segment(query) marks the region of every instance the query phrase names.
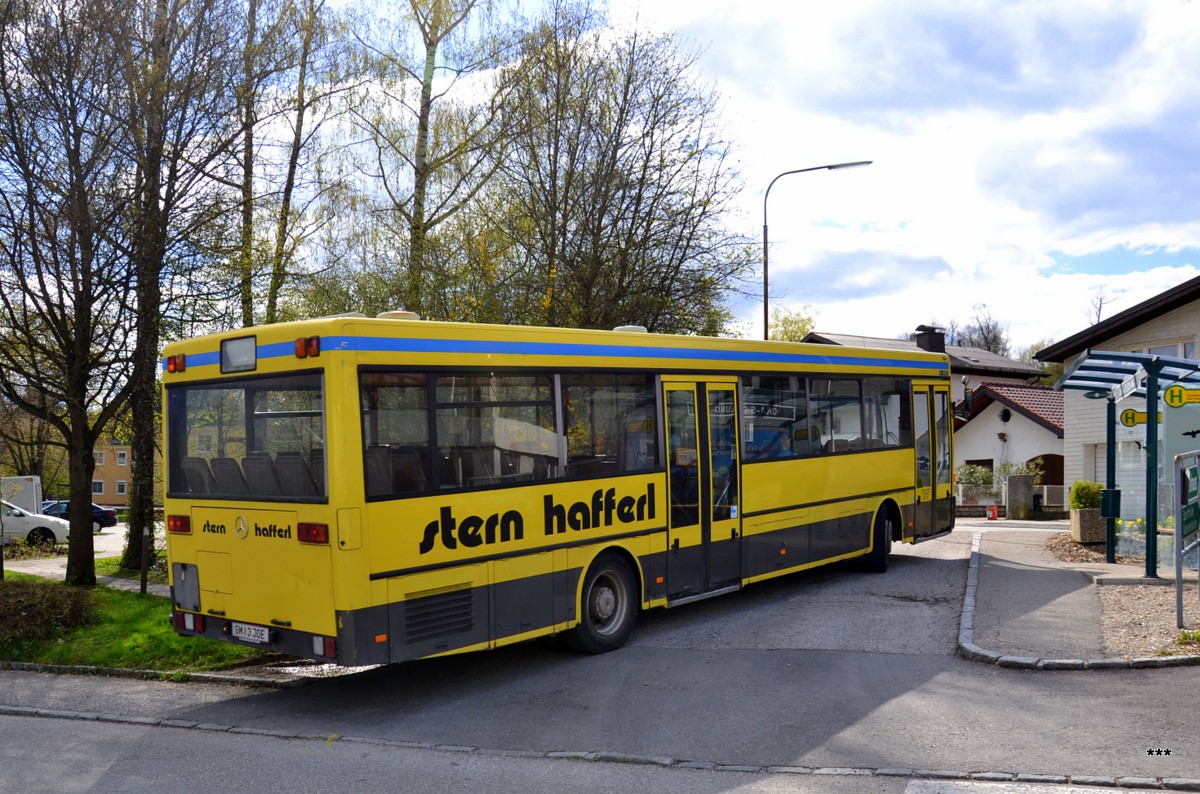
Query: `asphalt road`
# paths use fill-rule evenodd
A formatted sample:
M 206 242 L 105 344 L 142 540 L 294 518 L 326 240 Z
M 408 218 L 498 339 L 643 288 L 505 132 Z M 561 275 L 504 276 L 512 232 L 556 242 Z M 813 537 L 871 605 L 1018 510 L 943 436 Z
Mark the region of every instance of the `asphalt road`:
M 954 656 L 972 531 L 909 548 L 896 547 L 891 570 L 882 576 L 841 571 L 812 572 L 756 585 L 731 596 L 644 615 L 628 646 L 597 658 L 566 653 L 550 640 L 490 652 L 389 666 L 279 690 L 215 684 L 153 682 L 6 671 L 0 677 L 0 790 L 32 791 L 53 763 L 80 790 L 212 790 L 208 780 L 234 781 L 245 790 L 364 790 L 390 780 L 392 791 L 537 791 L 546 788 L 592 791 L 905 791 L 909 780 L 879 770 L 949 770 L 1023 775 L 1032 780 L 1068 775 L 1101 778 L 1196 778 L 1200 763 L 1193 743 L 1200 669 L 1035 672 L 975 664 Z M 1172 755 L 1147 755 L 1149 748 L 1172 748 Z

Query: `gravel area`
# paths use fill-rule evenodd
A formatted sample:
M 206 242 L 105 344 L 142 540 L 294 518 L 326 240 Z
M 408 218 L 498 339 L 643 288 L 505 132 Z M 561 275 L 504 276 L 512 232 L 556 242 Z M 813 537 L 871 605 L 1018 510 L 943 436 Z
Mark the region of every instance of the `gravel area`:
M 1131 658 L 1200 653 L 1200 603 L 1195 584 L 1187 583 L 1184 594 L 1184 629 L 1196 632 L 1193 642 L 1179 643 L 1181 633 L 1176 624 L 1176 592 L 1173 583 L 1169 585 L 1109 585 L 1097 586 L 1102 605 L 1101 630 L 1107 656 Z M 1069 533 L 1058 533 L 1047 540 L 1047 549 L 1063 562 L 1101 563 L 1105 561 L 1103 547 L 1096 548 L 1074 542 Z M 1119 563 L 1145 563 L 1142 558 L 1117 556 Z

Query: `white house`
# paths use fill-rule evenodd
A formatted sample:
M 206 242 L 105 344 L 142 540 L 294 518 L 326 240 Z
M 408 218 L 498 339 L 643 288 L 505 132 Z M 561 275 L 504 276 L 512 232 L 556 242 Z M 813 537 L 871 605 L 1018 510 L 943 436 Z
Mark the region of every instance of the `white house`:
M 1044 349 L 1035 355 L 1039 361 L 1063 363 L 1068 370 L 1091 351 L 1104 351 L 1195 360 L 1197 338 L 1200 334 L 1200 281 L 1198 277 L 1098 323 Z M 1106 482 L 1107 439 L 1106 400 L 1090 399 L 1081 391 L 1067 391 L 1064 395 L 1064 482 L 1068 487 L 1076 480 Z M 1122 517 L 1131 518 L 1144 515 L 1147 471 L 1145 424 L 1127 427 L 1118 423 L 1116 435 L 1116 483 L 1121 492 Z M 1131 397 L 1117 403 L 1117 411 L 1130 407 L 1146 412 L 1145 400 Z M 1162 505 L 1169 497 L 1169 489 L 1160 489 L 1159 515 L 1169 514 L 1170 505 Z M 1169 468 L 1159 456 L 1160 479 Z
M 1042 473 L 1041 484 L 1047 486 L 1061 486 L 1063 482 L 1063 392 L 1042 386 L 1006 383 L 984 383 L 957 406 L 955 421 L 955 465 L 975 464 L 996 471 L 1009 463 L 1020 467 L 1039 458 Z M 1061 488 L 1048 490 L 1048 495 L 1042 496 L 1044 505 L 1063 505 Z

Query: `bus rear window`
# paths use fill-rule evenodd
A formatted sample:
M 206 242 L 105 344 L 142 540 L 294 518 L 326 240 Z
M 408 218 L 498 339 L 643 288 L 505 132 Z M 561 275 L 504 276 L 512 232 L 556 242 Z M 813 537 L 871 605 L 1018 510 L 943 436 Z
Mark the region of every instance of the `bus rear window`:
M 321 373 L 306 373 L 270 378 L 258 378 L 173 386 L 168 391 L 168 492 L 174 497 L 184 496 L 217 499 L 291 501 L 324 501 L 326 494 L 324 395 Z

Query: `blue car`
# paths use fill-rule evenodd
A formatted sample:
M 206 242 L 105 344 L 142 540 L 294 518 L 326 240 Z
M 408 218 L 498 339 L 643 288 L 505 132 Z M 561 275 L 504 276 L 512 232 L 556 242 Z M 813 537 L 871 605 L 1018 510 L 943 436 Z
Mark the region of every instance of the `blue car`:
M 112 527 L 118 524 L 116 510 L 92 503 L 93 532 L 99 532 L 103 529 Z M 52 500 L 43 502 L 41 514 L 59 517 L 65 520 L 69 519 L 68 512 L 70 504 L 66 501 L 56 501 Z

